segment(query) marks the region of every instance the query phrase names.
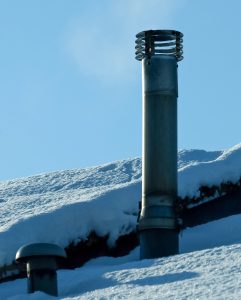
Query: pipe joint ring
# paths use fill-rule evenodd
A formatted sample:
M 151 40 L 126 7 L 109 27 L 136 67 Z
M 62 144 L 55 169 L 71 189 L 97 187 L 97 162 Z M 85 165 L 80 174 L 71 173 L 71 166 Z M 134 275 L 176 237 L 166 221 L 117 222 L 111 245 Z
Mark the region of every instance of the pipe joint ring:
M 177 223 L 175 219 L 171 218 L 141 218 L 139 223 L 138 226 L 138 230 L 141 231 L 147 229 L 152 229 L 156 228 L 163 229 L 177 229 Z
M 170 195 L 143 195 L 143 200 L 142 202 L 144 207 L 153 206 L 173 206 L 173 204 L 175 199 L 176 198 Z

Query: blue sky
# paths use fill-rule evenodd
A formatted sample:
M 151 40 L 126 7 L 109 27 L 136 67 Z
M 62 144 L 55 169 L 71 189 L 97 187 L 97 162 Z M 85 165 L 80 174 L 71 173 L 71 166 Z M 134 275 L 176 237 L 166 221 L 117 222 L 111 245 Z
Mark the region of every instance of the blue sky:
M 175 29 L 184 32 L 184 60 L 179 63 L 179 148 L 224 149 L 241 142 L 241 97 L 240 93 L 241 45 L 241 0 L 205 0 L 200 1 L 186 0 L 90 0 L 86 1 L 72 0 L 12 0 L 0 2 L 0 87 L 1 107 L 0 130 L 1 146 L 0 155 L 1 165 L 0 180 L 4 180 L 46 172 L 97 165 L 115 160 L 141 156 L 141 64 L 134 59 L 135 34 L 142 30 L 153 29 Z

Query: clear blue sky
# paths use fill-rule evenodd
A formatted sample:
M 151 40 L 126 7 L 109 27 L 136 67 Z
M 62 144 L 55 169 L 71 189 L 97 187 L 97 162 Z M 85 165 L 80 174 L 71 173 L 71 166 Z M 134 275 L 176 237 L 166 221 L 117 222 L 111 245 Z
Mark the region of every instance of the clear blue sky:
M 224 149 L 241 142 L 241 75 L 241 0 L 205 0 L 200 1 L 186 0 L 82 0 L 11 0 L 0 2 L 0 91 L 1 103 L 0 132 L 1 146 L 0 155 L 1 165 L 0 180 L 3 180 L 58 170 L 91 166 L 126 158 L 141 156 L 141 64 L 134 59 L 135 34 L 142 30 L 153 29 L 175 29 L 184 32 L 184 59 L 179 65 L 179 148 Z

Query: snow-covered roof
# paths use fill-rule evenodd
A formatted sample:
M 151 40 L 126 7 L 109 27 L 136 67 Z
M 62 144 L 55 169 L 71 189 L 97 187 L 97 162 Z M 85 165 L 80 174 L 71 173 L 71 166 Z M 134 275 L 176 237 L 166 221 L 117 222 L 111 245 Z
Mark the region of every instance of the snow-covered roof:
M 39 175 L 0 183 L 0 205 L 1 211 L 0 228 L 0 265 L 11 263 L 18 248 L 24 244 L 36 242 L 52 242 L 64 247 L 75 241 L 86 238 L 93 230 L 100 236 L 109 235 L 109 244 L 113 245 L 118 237 L 135 229 L 138 210 L 138 203 L 141 197 L 141 160 L 136 158 L 81 170 L 71 170 Z M 241 275 L 239 266 L 241 246 L 240 215 L 237 215 L 184 230 L 180 235 L 180 255 L 160 259 L 139 261 L 139 252 L 138 248 L 126 257 L 116 258 L 99 258 L 91 261 L 79 269 L 58 271 L 60 299 L 198 299 L 237 299 L 241 298 L 240 285 Z M 179 150 L 179 197 L 199 197 L 201 186 L 217 186 L 229 182 L 239 185 L 241 174 L 241 144 L 225 151 Z M 47 295 L 38 292 L 31 295 L 26 295 L 26 279 L 21 279 L 0 284 L 0 299 L 18 300 L 33 299 L 49 299 Z
M 24 244 L 38 242 L 52 242 L 64 247 L 68 246 L 71 242 L 85 239 L 93 230 L 100 236 L 109 235 L 108 244 L 113 245 L 119 236 L 130 232 L 135 229 L 138 210 L 138 203 L 141 197 L 141 160 L 137 158 L 112 163 L 97 167 L 64 171 L 47 174 L 38 175 L 26 178 L 13 180 L 0 183 L 0 207 L 1 211 L 0 228 L 0 265 L 11 263 L 18 248 Z M 224 151 L 184 150 L 179 151 L 179 196 L 197 197 L 200 192 L 199 188 L 204 185 L 210 186 L 228 182 L 238 183 L 241 176 L 241 144 Z

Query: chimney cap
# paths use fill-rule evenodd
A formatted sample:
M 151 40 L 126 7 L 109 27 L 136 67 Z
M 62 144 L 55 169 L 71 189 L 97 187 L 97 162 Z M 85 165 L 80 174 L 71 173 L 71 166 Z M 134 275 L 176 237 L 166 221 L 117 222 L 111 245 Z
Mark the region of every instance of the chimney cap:
M 136 45 L 135 49 L 136 49 L 135 55 L 137 60 L 141 61 L 145 57 L 151 58 L 151 56 L 156 55 L 171 55 L 176 57 L 177 61 L 181 61 L 183 58 L 183 35 L 181 32 L 173 30 L 149 30 L 140 32 L 136 36 Z

